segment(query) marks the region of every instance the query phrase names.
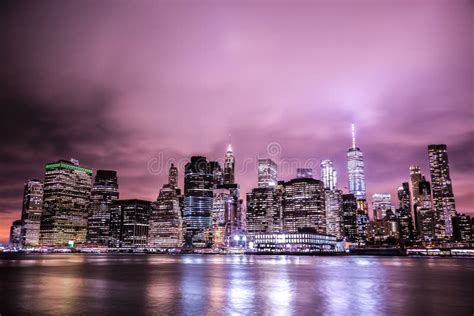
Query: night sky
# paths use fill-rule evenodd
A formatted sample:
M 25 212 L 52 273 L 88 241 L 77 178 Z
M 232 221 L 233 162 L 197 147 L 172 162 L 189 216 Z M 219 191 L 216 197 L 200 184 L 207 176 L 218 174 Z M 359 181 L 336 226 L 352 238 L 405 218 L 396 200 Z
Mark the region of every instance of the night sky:
M 321 159 L 334 159 L 338 173 L 340 189 L 347 190 L 346 151 L 351 144 L 350 123 L 356 123 L 358 145 L 365 154 L 367 196 L 375 192 L 390 192 L 396 206 L 396 190 L 408 177 L 410 164 L 419 164 L 425 174 L 429 176 L 427 146 L 430 142 L 448 144 L 451 173 L 458 211 L 474 214 L 474 1 L 446 1 L 365 1 L 283 2 L 193 1 L 189 2 L 73 1 L 2 3 L 0 10 L 0 126 L 0 241 L 6 242 L 11 221 L 20 217 L 23 183 L 30 178 L 44 179 L 44 163 L 75 157 L 83 165 L 98 169 L 118 170 L 121 197 L 154 200 L 166 179 L 166 170 L 172 159 L 179 165 L 181 187 L 184 162 L 192 155 L 204 155 L 211 159 L 223 160 L 230 134 L 236 158 L 236 181 L 241 184 L 242 196 L 256 185 L 255 159 L 259 157 L 272 157 L 282 166 L 281 179 L 294 178 L 296 166 L 318 165 Z

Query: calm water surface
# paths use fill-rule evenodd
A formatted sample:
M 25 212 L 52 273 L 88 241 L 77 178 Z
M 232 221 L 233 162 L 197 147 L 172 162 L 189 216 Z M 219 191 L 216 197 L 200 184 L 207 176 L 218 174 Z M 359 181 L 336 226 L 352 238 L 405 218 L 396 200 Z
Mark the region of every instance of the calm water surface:
M 37 315 L 217 315 L 225 314 L 250 315 L 474 315 L 474 259 L 382 257 L 328 257 L 188 255 L 180 256 L 116 254 L 112 255 L 61 254 L 37 255 L 2 254 L 0 258 L 0 312 L 1 316 L 26 314 Z

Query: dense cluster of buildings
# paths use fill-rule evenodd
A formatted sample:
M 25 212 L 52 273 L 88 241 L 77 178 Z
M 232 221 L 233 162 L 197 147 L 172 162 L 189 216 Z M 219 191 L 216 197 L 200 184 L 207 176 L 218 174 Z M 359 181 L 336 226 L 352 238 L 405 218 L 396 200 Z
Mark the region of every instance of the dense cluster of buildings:
M 258 186 L 246 194 L 246 200 L 241 199 L 240 188 L 235 181 L 235 157 L 230 143 L 226 151 L 223 165 L 216 161 L 208 161 L 206 157 L 193 156 L 184 168 L 184 192 L 178 186 L 178 170 L 172 163 L 169 169 L 168 183 L 163 185 L 156 200 L 120 199 L 117 171 L 98 170 L 93 179 L 93 170 L 82 166 L 74 159 L 46 164 L 44 181 L 28 180 L 25 184 L 21 219 L 14 222 L 11 228 L 10 247 L 20 249 L 78 247 L 114 248 L 123 249 L 137 248 L 152 249 L 252 249 L 256 251 L 334 251 L 339 241 L 360 245 L 375 244 L 405 245 L 414 243 L 422 245 L 455 241 L 467 242 L 472 240 L 473 221 L 468 215 L 457 213 L 449 171 L 447 145 L 428 145 L 428 151 L 431 183 L 426 179 L 417 165 L 409 167 L 409 181 L 402 183 L 398 191 L 398 202 L 396 207 L 389 192 L 372 194 L 371 205 L 373 216 L 370 220 L 366 191 L 363 153 L 356 145 L 354 128 L 352 125 L 352 144 L 347 153 L 348 193 L 338 188 L 337 173 L 331 160 L 322 160 L 320 167 L 320 179 L 314 178 L 312 169 L 300 168 L 296 170 L 296 178 L 286 181 L 278 180 L 278 164 L 271 159 L 259 159 L 257 163 Z

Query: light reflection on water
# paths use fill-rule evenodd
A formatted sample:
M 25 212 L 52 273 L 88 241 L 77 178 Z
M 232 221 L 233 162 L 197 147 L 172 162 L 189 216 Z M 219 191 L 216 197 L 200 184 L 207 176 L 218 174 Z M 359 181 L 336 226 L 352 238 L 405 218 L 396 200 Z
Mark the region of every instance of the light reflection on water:
M 158 315 L 219 315 L 223 314 L 240 315 L 336 315 L 433 314 L 471 314 L 474 310 L 472 285 L 474 281 L 474 261 L 469 259 L 414 258 L 392 257 L 338 257 L 185 255 L 181 256 L 116 254 L 110 255 L 52 254 L 48 255 L 1 255 L 0 260 L 0 314 L 5 315 L 29 313 L 44 315 L 102 314 L 125 315 L 133 314 Z

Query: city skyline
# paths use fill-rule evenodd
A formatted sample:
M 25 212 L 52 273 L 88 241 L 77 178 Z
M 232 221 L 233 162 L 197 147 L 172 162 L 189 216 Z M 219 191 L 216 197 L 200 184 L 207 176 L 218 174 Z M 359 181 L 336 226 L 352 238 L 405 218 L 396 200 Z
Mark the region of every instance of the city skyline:
M 0 55 L 5 64 L 0 71 L 1 132 L 0 209 L 0 242 L 7 242 L 11 222 L 20 217 L 24 184 L 29 178 L 43 180 L 44 164 L 61 159 L 78 158 L 85 167 L 118 171 L 121 198 L 155 201 L 160 189 L 167 181 L 168 164 L 157 176 L 148 171 L 148 161 L 163 155 L 163 161 L 187 159 L 194 155 L 206 156 L 209 160 L 224 159 L 230 133 L 235 161 L 235 182 L 240 184 L 242 195 L 257 186 L 256 156 L 281 160 L 333 160 L 340 189 L 347 187 L 346 152 L 351 145 L 350 124 L 355 122 L 357 129 L 357 145 L 364 153 L 366 197 L 378 192 L 389 192 L 395 202 L 399 185 L 410 180 L 409 166 L 419 164 L 425 177 L 430 180 L 427 144 L 448 144 L 450 171 L 457 211 L 474 215 L 474 142 L 472 85 L 472 3 L 460 1 L 455 6 L 438 3 L 401 7 L 384 4 L 373 6 L 348 6 L 275 5 L 270 9 L 235 4 L 226 6 L 210 5 L 205 14 L 196 7 L 118 4 L 114 7 L 88 4 L 81 5 L 82 15 L 74 15 L 80 8 L 75 4 L 60 6 L 44 3 L 48 9 L 42 16 L 36 4 L 2 10 L 1 20 L 9 34 L 27 41 L 11 42 Z M 296 169 L 279 171 L 279 179 L 287 181 L 297 176 Z M 278 144 L 281 152 L 274 157 L 267 155 L 268 144 Z M 245 175 L 238 172 L 249 158 L 251 162 Z M 118 24 L 103 19 L 104 14 L 125 23 Z M 180 169 L 179 186 L 182 190 L 184 170 Z M 313 167 L 313 175 L 318 178 L 318 164 Z M 399 24 L 413 30 L 409 35 Z M 19 18 L 28 13 L 29 21 Z M 347 30 L 356 23 L 360 28 Z

